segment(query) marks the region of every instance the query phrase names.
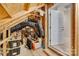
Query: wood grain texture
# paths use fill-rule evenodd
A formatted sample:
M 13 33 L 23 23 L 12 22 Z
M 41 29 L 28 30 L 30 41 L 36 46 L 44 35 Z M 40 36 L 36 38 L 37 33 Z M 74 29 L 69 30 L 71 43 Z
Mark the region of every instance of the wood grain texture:
M 6 40 L 3 44 L 3 56 L 6 56 L 7 54 L 7 44 Z M 3 35 L 3 39 L 7 38 L 6 37 L 6 30 L 4 30 Z
M 71 14 L 72 19 L 71 17 L 72 21 L 72 25 L 71 23 L 72 27 L 71 25 L 72 30 L 71 28 L 72 34 L 71 32 L 72 36 L 72 40 L 71 41 L 72 45 L 71 49 L 72 47 L 72 55 L 75 56 L 75 52 L 77 52 L 75 50 L 76 46 L 74 45 L 76 45 L 75 32 L 75 4 L 73 2 L 71 12 L 72 16 Z
M 0 5 L 0 20 L 1 20 L 5 18 L 10 17 L 4 8 L 3 8 L 1 4 Z
M 20 54 L 17 56 L 47 56 L 43 51 L 43 49 L 41 48 L 34 50 L 28 50 L 30 49 L 23 47 L 25 46 L 21 46 Z
M 1 4 L 5 9 L 7 12 L 11 17 L 18 12 L 21 12 L 19 11 L 23 10 L 24 6 L 24 4 L 18 3 L 5 3 Z

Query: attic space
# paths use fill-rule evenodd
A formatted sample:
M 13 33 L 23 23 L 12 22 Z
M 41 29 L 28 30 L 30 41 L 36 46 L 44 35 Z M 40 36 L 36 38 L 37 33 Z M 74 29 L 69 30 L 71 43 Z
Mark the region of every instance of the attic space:
M 78 43 L 77 34 L 79 34 L 75 31 L 77 31 L 77 24 L 77 20 L 75 16 L 76 14 L 77 16 L 77 9 L 76 11 L 77 7 L 78 9 L 77 4 L 71 3 L 0 3 L 0 56 L 73 56 L 78 55 L 78 48 L 77 48 Z

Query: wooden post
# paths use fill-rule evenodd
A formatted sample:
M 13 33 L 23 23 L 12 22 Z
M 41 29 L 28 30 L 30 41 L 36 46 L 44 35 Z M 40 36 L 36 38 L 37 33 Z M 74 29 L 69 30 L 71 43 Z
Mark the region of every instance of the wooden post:
M 6 56 L 7 54 L 6 47 L 7 49 L 7 43 L 5 41 L 3 44 L 3 56 Z M 6 37 L 6 30 L 4 30 L 3 33 L 3 41 Z
M 79 28 L 79 19 L 78 21 L 79 17 L 78 19 L 79 12 L 78 11 L 79 7 L 77 3 L 75 6 L 76 11 L 75 9 L 75 43 L 76 41 L 75 48 L 75 55 L 78 56 L 79 54 L 79 42 L 78 44 L 79 40 L 79 30 L 78 32 Z
M 10 29 L 8 29 L 8 35 L 10 38 L 11 31 L 10 33 Z
M 72 27 L 71 25 L 72 30 L 71 28 L 72 34 L 71 32 L 72 36 L 72 40 L 71 41 L 72 45 L 71 50 L 72 48 L 72 55 L 75 56 L 75 54 L 76 50 L 75 52 L 76 45 L 75 47 L 76 42 L 75 37 L 75 4 L 72 4 L 72 10 L 71 8 L 72 11 L 71 12 L 72 16 L 71 14 L 72 18 L 71 17 L 72 21 L 72 25 L 71 23 Z
M 45 6 L 45 48 L 47 48 L 47 41 L 48 37 L 47 32 L 48 34 L 47 29 L 48 29 L 47 26 L 47 3 Z
M 21 43 L 24 44 L 23 38 L 24 36 L 23 30 L 21 30 Z

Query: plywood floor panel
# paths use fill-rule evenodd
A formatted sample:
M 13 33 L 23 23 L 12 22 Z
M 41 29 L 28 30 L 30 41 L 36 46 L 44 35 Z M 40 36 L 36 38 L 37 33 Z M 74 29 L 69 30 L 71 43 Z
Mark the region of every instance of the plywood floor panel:
M 20 52 L 21 53 L 17 56 L 46 56 L 46 55 L 41 48 L 34 50 L 28 50 L 30 49 L 23 47 L 25 46 L 22 46 Z

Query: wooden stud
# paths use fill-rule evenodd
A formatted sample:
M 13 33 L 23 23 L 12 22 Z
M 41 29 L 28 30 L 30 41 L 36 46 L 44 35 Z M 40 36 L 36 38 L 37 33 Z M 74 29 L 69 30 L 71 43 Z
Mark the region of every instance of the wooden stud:
M 79 5 L 75 4 L 75 55 L 78 56 L 78 6 Z
M 47 48 L 47 41 L 48 37 L 47 32 L 48 34 L 47 29 L 48 29 L 47 26 L 48 22 L 47 24 L 47 3 L 45 6 L 45 48 Z
M 72 45 L 71 50 L 72 48 L 72 54 L 74 57 L 75 53 L 75 42 L 76 44 L 75 39 L 75 4 L 72 4 L 72 10 L 71 8 L 72 11 L 71 12 L 72 16 L 71 14 L 72 18 L 71 17 L 72 21 L 71 26 L 72 24 L 71 29 L 72 27 L 71 32 L 71 36 L 72 34 L 71 38 L 72 40 L 71 41 Z
M 7 55 L 7 51 L 6 50 L 7 46 L 6 41 L 3 43 L 3 56 L 6 56 Z M 4 30 L 3 35 L 3 41 L 6 37 L 6 30 Z
M 8 36 L 11 36 L 11 32 L 9 28 L 8 31 Z

